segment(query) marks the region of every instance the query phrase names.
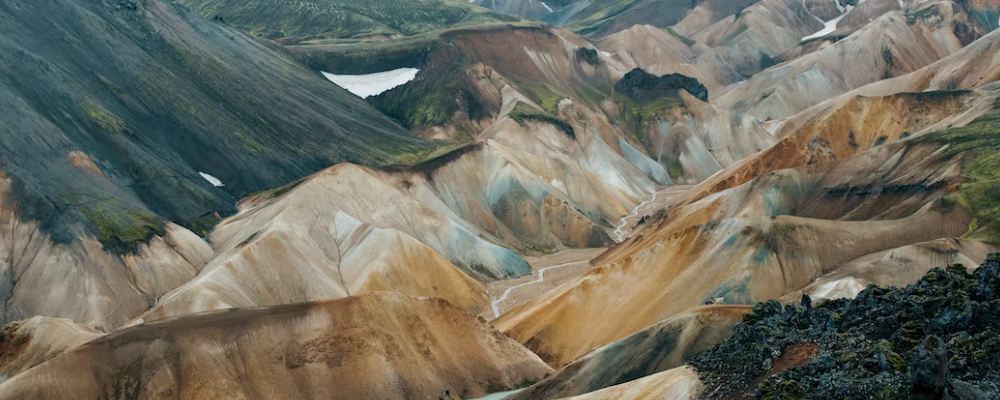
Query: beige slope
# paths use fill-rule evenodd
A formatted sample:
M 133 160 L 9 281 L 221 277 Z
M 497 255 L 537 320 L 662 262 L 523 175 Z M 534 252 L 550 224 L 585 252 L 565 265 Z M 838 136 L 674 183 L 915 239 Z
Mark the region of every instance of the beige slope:
M 820 169 L 782 170 L 669 212 L 671 217 L 640 232 L 595 260 L 596 269 L 500 317 L 494 325 L 542 356 L 550 365 L 560 366 L 588 352 L 592 348 L 615 341 L 650 324 L 720 297 L 725 304 L 747 304 L 781 296 L 804 287 L 842 264 L 865 255 L 913 243 L 959 235 L 967 230 L 969 218 L 965 210 L 937 206 L 947 187 L 958 182 L 958 162 L 935 159 L 936 149 L 927 147 L 912 149 L 901 146 L 885 146 Z
M 842 34 L 853 31 L 873 21 L 882 15 L 889 12 L 898 10 L 903 11 L 904 4 L 897 0 L 870 0 L 862 3 L 845 14 L 838 24 L 836 34 Z
M 916 92 L 921 91 L 974 89 L 1000 80 L 1000 30 L 995 30 L 948 57 L 942 59 L 910 74 L 868 85 L 857 90 L 856 94 L 867 95 L 880 95 L 903 92 Z
M 644 67 L 658 63 L 690 63 L 697 57 L 697 53 L 693 50 L 678 37 L 665 30 L 649 25 L 640 24 L 596 41 L 597 47 L 601 50 L 609 53 L 615 58 L 631 66 Z
M 3 301 L 0 311 L 0 321 L 13 321 L 38 316 L 65 318 L 101 330 L 110 330 L 142 313 L 161 296 L 192 278 L 214 254 L 209 245 L 191 231 L 174 224 L 166 224 L 164 237 L 155 236 L 147 243 L 140 245 L 135 254 L 122 256 L 105 251 L 96 239 L 80 235 L 71 243 L 56 243 L 40 229 L 38 221 L 24 221 L 18 213 L 16 204 L 0 200 L 0 285 Z M 9 199 L 11 181 L 6 178 L 0 180 L 0 194 Z
M 5 325 L 0 333 L 0 381 L 8 379 L 18 374 L 103 335 L 103 333 L 75 323 L 69 320 L 36 316 L 26 320 L 14 322 Z
M 337 298 L 374 291 L 389 291 L 418 296 L 431 296 L 443 298 L 466 310 L 477 312 L 487 306 L 488 298 L 482 285 L 463 273 L 440 255 L 411 237 L 396 230 L 374 228 L 338 211 L 333 215 L 320 217 L 319 211 L 313 218 L 279 217 L 237 246 L 221 253 L 217 259 L 207 265 L 202 274 L 163 298 L 136 322 L 159 320 L 168 317 L 226 308 L 270 306 Z M 286 215 L 295 214 L 296 205 L 287 205 L 281 212 Z M 236 227 L 221 227 L 219 231 L 223 233 Z
M 683 92 L 682 98 L 686 106 L 685 113 L 662 114 L 652 123 L 645 125 L 645 136 L 648 143 L 647 147 L 662 163 L 672 167 L 671 177 L 677 184 L 696 184 L 745 158 L 770 147 L 776 142 L 772 134 L 753 118 L 733 111 L 719 108 L 710 103 L 703 102 Z
M 954 34 L 951 24 L 966 19 L 965 14 L 952 14 L 951 2 L 935 3 L 941 17 L 936 18 L 918 19 L 911 24 L 908 20 L 908 16 L 896 11 L 885 14 L 848 37 L 833 44 L 791 61 L 768 69 L 743 82 L 732 86 L 713 99 L 713 104 L 721 108 L 733 108 L 744 111 L 761 121 L 784 119 L 823 101 L 867 84 L 916 71 L 962 49 L 962 44 Z M 845 65 L 864 66 L 864 68 L 844 68 Z
M 954 126 L 963 126 L 991 111 L 995 95 L 988 92 L 944 92 L 891 94 L 879 97 L 867 97 L 859 95 L 876 83 L 827 101 L 802 112 L 778 125 L 776 136 L 781 139 L 770 148 L 746 158 L 731 166 L 725 171 L 706 180 L 690 191 L 688 197 L 677 203 L 684 204 L 741 184 L 771 171 L 823 163 L 843 158 L 908 137 L 915 137 L 924 133 Z
M 658 186 L 641 170 L 604 141 L 617 135 L 604 120 L 605 128 L 577 129 L 573 137 L 552 125 L 528 120 L 521 124 L 503 116 L 480 135 L 477 144 L 408 169 L 376 170 L 345 164 L 327 170 L 288 187 L 244 200 L 240 213 L 220 223 L 210 238 L 220 253 L 197 278 L 164 297 L 138 321 L 150 321 L 202 311 L 234 307 L 265 306 L 336 298 L 378 289 L 444 298 L 475 314 L 488 308 L 484 286 L 468 277 L 491 280 L 528 274 L 525 261 L 507 247 L 529 254 L 568 248 L 605 247 L 611 243 L 612 221 L 616 221 Z M 597 124 L 603 121 L 597 114 L 565 102 L 562 107 L 576 115 L 589 115 Z M 507 104 L 524 101 L 507 87 Z
M 696 371 L 690 367 L 680 367 L 640 379 L 587 394 L 565 398 L 569 400 L 688 400 L 698 398 L 704 392 L 705 388 Z
M 988 254 L 997 250 L 996 246 L 976 241 L 956 238 L 947 238 L 905 246 L 868 255 L 852 261 L 830 273 L 821 277 L 800 291 L 815 298 L 852 298 L 869 285 L 903 287 L 917 281 L 933 268 L 954 264 L 963 264 L 972 269 L 984 262 Z M 784 298 L 789 301 L 797 301 L 801 293 L 794 293 Z
M 807 12 L 800 0 L 764 0 L 751 5 L 738 14 L 721 19 L 709 18 L 710 1 L 700 4 L 672 30 L 687 36 L 688 43 L 666 31 L 649 25 L 637 25 L 597 41 L 597 47 L 625 65 L 641 68 L 658 75 L 678 73 L 697 78 L 709 89 L 711 98 L 714 92 L 723 87 L 743 80 L 772 64 L 771 58 L 798 44 L 802 37 L 821 29 L 823 25 Z M 706 17 L 713 22 L 709 26 L 696 21 Z
M 538 357 L 481 321 L 443 300 L 386 293 L 375 293 L 329 302 L 214 312 L 125 329 L 89 343 L 0 384 L 0 399 L 99 399 L 120 396 L 136 399 L 241 399 L 264 398 L 299 399 L 324 398 L 349 399 L 396 399 L 481 396 L 490 388 L 512 388 L 526 381 L 536 380 L 551 371 Z
M 625 338 L 597 349 L 569 364 L 550 376 L 509 398 L 507 400 L 538 400 L 555 399 L 584 394 L 638 379 L 682 366 L 686 359 L 729 337 L 732 333 L 734 326 L 742 321 L 744 315 L 751 311 L 751 306 L 713 306 L 700 307 L 648 327 Z

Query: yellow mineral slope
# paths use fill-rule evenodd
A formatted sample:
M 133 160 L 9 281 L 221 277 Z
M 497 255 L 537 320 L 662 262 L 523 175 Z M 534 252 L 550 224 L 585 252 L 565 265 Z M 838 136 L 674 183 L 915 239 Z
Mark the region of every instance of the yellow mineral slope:
M 556 399 L 589 393 L 682 366 L 687 358 L 707 349 L 730 336 L 734 328 L 753 307 L 747 306 L 710 305 L 697 308 L 648 327 L 627 337 L 596 349 L 534 385 L 508 398 L 508 400 L 541 400 Z
M 566 398 L 568 400 L 689 400 L 699 398 L 704 392 L 705 388 L 697 373 L 693 368 L 685 366 L 666 371 L 633 381 L 582 395 Z
M 500 317 L 495 326 L 541 355 L 550 365 L 561 366 L 597 347 L 619 339 L 650 325 L 705 303 L 744 304 L 779 297 L 807 286 L 821 276 L 854 259 L 893 248 L 966 233 L 970 219 L 966 211 L 939 200 L 961 180 L 958 160 L 938 157 L 940 150 L 932 146 L 883 146 L 851 158 L 819 166 L 777 171 L 670 211 L 670 215 L 594 260 L 595 269 Z
M 467 398 L 481 396 L 489 390 L 512 388 L 537 380 L 552 371 L 537 356 L 475 317 L 442 300 L 389 293 L 372 293 L 334 301 L 211 312 L 121 330 L 72 350 L 0 384 L 0 399 L 97 399 L 126 397 L 133 399 L 249 399 L 257 398 L 306 399 L 321 398 L 354 399 Z

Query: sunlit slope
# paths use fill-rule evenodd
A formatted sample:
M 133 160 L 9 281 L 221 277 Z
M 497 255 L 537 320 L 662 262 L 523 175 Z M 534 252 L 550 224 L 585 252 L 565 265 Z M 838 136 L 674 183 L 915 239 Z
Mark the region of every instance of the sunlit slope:
M 11 378 L 0 385 L 0 399 L 96 399 L 117 398 L 146 399 L 181 398 L 203 399 L 208 398 L 252 399 L 261 397 L 289 399 L 335 398 L 382 399 L 436 398 L 452 396 L 475 397 L 496 390 L 508 390 L 537 380 L 552 371 L 534 354 L 473 316 L 440 299 L 411 297 L 390 293 L 374 293 L 331 302 L 308 303 L 270 308 L 230 310 L 183 317 L 114 332 Z

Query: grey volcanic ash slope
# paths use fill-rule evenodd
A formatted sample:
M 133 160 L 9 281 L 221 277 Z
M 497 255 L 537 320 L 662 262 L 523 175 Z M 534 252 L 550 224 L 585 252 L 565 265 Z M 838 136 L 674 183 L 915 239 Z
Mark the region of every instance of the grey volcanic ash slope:
M 370 163 L 398 162 L 398 154 L 418 150 L 423 142 L 408 137 L 399 126 L 347 92 L 328 84 L 271 46 L 158 0 L 117 1 L 87 0 L 37 3 L 3 2 L 0 11 L 0 109 L 4 109 L 0 131 L 0 167 L 14 180 L 26 218 L 45 218 L 49 228 L 85 221 L 104 243 L 125 246 L 158 230 L 157 216 L 176 221 L 189 221 L 211 211 L 232 213 L 236 199 L 253 191 L 278 186 L 342 160 Z M 203 171 L 220 179 L 226 187 L 216 188 L 198 174 Z M 70 230 L 54 229 L 55 239 L 65 242 L 73 236 Z

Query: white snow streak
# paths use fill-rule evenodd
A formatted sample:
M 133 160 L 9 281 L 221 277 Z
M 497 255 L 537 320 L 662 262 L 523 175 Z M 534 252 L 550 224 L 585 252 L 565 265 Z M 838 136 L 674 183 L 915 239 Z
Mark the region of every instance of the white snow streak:
M 412 81 L 420 70 L 415 68 L 400 68 L 394 70 L 369 74 L 357 75 L 339 75 L 321 72 L 328 80 L 358 96 L 364 98 L 375 96 L 389 90 Z
M 566 266 L 587 263 L 590 261 L 578 261 L 542 268 L 539 272 L 539 276 L 536 280 L 512 286 L 506 289 L 502 296 L 499 298 L 494 298 L 491 305 L 494 313 L 494 318 L 498 318 L 500 316 L 499 305 L 505 301 L 513 290 L 522 287 L 544 282 L 544 273 L 548 270 L 564 267 Z
M 216 187 L 222 187 L 226 186 L 222 183 L 222 181 L 215 177 L 211 175 L 204 172 L 199 172 L 200 175 L 207 181 L 211 184 Z
M 825 36 L 836 31 L 838 23 L 848 14 L 843 14 L 829 21 L 824 22 L 824 28 L 821 30 L 811 35 L 806 36 L 802 38 L 803 41 L 811 39 Z

